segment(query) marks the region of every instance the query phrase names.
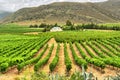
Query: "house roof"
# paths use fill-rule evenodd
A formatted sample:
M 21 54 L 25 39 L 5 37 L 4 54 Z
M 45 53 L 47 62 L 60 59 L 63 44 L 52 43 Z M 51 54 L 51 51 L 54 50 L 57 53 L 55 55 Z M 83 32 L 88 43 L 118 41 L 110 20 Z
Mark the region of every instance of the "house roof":
M 49 31 L 61 31 L 63 30 L 59 27 L 54 27 Z
M 62 29 L 59 27 L 54 27 L 51 29 Z

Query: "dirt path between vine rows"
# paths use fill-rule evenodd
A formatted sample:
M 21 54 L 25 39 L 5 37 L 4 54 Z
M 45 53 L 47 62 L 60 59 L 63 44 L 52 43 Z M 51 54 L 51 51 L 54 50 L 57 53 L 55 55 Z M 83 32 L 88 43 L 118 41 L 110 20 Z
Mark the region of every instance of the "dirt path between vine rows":
M 78 57 L 82 58 L 82 55 L 81 54 L 75 45 L 76 44 L 73 44 L 73 48 L 75 51 Z
M 98 43 L 105 51 L 110 53 L 114 56 L 117 56 L 114 54 L 108 49 L 103 45 Z M 105 53 L 104 53 L 104 54 L 108 55 Z
M 34 65 L 30 65 L 32 66 L 28 66 L 26 69 L 22 70 L 23 71 L 19 74 L 18 75 L 18 71 L 16 67 L 13 68 L 8 70 L 5 74 L 0 74 L 0 80 L 9 80 L 7 79 L 12 80 L 13 80 L 17 79 L 21 77 L 25 77 L 24 76 L 28 78 L 29 80 L 28 76 L 29 78 L 31 74 L 34 73 Z M 46 44 L 47 44 L 48 42 L 49 46 L 47 50 L 43 56 L 41 57 L 44 58 L 46 56 L 49 51 L 50 46 L 55 42 L 54 38 L 50 39 Z M 34 57 L 36 57 L 41 53 L 45 46 L 43 47 L 36 53 Z
M 89 50 L 94 54 L 92 55 L 98 56 L 94 50 L 89 46 L 85 43 L 84 43 Z
M 49 67 L 50 64 L 54 58 L 56 54 L 57 44 L 54 44 L 54 46 L 51 56 L 46 64 L 41 68 L 43 72 L 47 73 L 48 74 L 50 72 Z
M 74 60 L 73 55 L 72 57 L 72 52 L 70 48 L 70 46 L 71 45 L 67 44 L 67 49 L 71 62 L 72 60 L 72 65 L 71 74 L 75 72 L 76 71 L 81 71 L 81 68 L 78 66 L 77 65 Z M 78 53 L 78 50 L 76 50 L 77 52 L 75 53 Z
M 18 77 L 25 77 L 28 79 L 26 80 L 30 80 L 30 77 L 31 75 L 34 71 L 34 65 L 30 65 L 32 66 L 29 66 L 25 69 L 19 74 L 18 73 L 17 68 L 15 67 L 4 74 L 0 74 L 0 80 L 16 80 L 20 78 Z M 87 73 L 88 72 L 92 72 L 97 78 L 98 76 L 98 80 L 105 80 L 103 79 L 107 76 L 115 76 L 117 71 L 116 67 L 115 69 L 111 69 L 114 67 L 110 67 L 107 65 L 108 66 L 104 69 L 105 73 L 101 73 L 100 71 L 93 67 L 96 67 L 92 65 L 88 65 Z M 57 44 L 54 38 L 51 38 L 46 44 L 48 43 L 49 46 L 47 50 L 44 55 L 43 55 L 41 59 L 44 59 L 47 55 L 49 52 L 49 50 L 53 43 L 54 45 L 54 49 L 49 60 L 48 59 L 48 63 L 41 68 L 42 69 L 41 71 L 48 73 L 49 73 L 49 65 L 53 59 L 55 55 L 57 47 Z M 57 73 L 63 75 L 65 75 L 66 72 L 65 71 L 66 67 L 64 63 L 64 44 L 62 43 L 60 43 L 61 48 L 60 46 L 59 59 L 59 61 L 53 73 Z M 76 65 L 76 64 L 73 58 L 71 50 L 69 44 L 67 44 L 67 50 L 70 58 L 72 62 L 72 68 L 70 74 L 71 72 L 71 74 L 77 70 L 78 71 L 82 72 L 80 67 Z M 75 45 L 74 43 L 73 46 L 73 47 L 77 55 L 81 58 L 82 58 L 79 51 Z M 89 50 L 96 56 L 98 56 L 91 47 L 90 47 L 84 43 Z M 80 47 L 87 56 L 90 57 L 86 50 L 80 45 Z M 39 50 L 34 57 L 38 56 L 45 46 Z M 107 51 L 110 51 L 103 46 L 103 45 L 99 45 Z M 98 48 L 97 45 L 96 48 Z
M 65 71 L 66 67 L 64 61 L 64 44 L 62 42 L 60 45 L 59 57 L 59 61 L 54 71 L 55 74 L 58 73 L 61 75 L 65 75 Z
M 103 53 L 103 55 L 108 57 L 108 55 L 103 52 L 99 47 L 92 43 L 92 44 L 99 52 Z M 104 48 L 103 47 L 103 49 L 104 49 Z
M 80 47 L 85 54 L 90 58 L 91 58 L 91 57 L 82 45 L 80 43 Z M 84 43 L 83 42 L 83 44 L 84 44 Z
M 100 70 L 96 69 L 94 65 L 88 65 L 87 73 L 88 71 L 88 73 L 92 72 L 93 73 L 95 77 L 97 77 L 98 80 L 104 80 L 105 77 L 110 76 L 115 76 L 117 71 L 118 70 L 113 69 L 115 70 L 109 69 L 109 67 L 106 67 L 104 70 L 105 73 L 102 73 Z M 81 58 L 82 58 L 76 46 L 75 45 L 74 43 L 73 46 L 73 47 L 77 55 Z M 80 47 L 83 51 L 87 53 L 87 52 L 83 47 L 81 44 Z M 95 52 L 89 49 L 92 49 L 90 48 L 88 49 L 93 52 L 94 52 L 95 55 Z M 87 54 L 85 54 L 89 57 L 91 57 Z M 87 47 L 88 47 L 88 46 L 87 45 Z

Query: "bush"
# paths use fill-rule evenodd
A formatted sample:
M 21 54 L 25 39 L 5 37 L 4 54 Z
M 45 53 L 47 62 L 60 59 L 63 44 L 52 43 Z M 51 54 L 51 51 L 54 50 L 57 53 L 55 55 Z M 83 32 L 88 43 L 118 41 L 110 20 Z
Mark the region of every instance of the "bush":
M 9 66 L 9 64 L 7 63 L 2 63 L 0 66 L 0 70 L 1 72 L 5 72 Z

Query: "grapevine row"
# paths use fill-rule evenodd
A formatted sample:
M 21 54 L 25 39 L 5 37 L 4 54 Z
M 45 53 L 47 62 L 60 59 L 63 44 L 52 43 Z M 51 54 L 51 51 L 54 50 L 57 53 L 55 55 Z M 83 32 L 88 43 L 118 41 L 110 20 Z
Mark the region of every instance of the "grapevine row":
M 89 63 L 101 68 L 102 69 L 104 69 L 106 65 L 104 62 L 96 58 L 91 58 L 87 57 L 85 53 L 84 53 L 80 47 L 79 43 L 75 43 L 76 46 L 84 59 Z
M 33 58 L 24 62 L 22 62 L 22 63 L 17 65 L 18 72 L 19 71 L 20 71 L 27 65 L 28 65 L 38 62 L 42 56 L 43 56 L 45 52 L 48 48 L 48 44 L 47 44 L 41 53 L 35 58 Z
M 98 55 L 99 56 L 102 58 L 104 58 L 106 57 L 102 54 L 104 53 L 102 53 L 94 46 L 89 42 L 86 42 L 86 44 L 92 48 Z
M 109 57 L 113 57 L 113 55 L 109 52 L 105 50 L 105 49 L 100 46 L 100 44 L 94 41 L 90 42 L 94 44 L 103 52 L 106 53 Z
M 41 67 L 47 63 L 52 53 L 54 46 L 54 44 L 53 44 L 50 49 L 48 55 L 43 59 L 38 61 L 34 66 L 34 71 L 38 71 L 40 67 Z
M 120 56 L 118 52 L 117 54 L 116 51 L 111 47 L 99 40 L 98 42 L 98 40 L 96 41 L 105 47 L 110 51 L 116 55 L 116 56 Z
M 70 59 L 68 54 L 69 54 L 67 51 L 67 45 L 68 44 L 64 43 L 64 54 L 65 58 L 64 56 L 65 60 L 65 63 L 67 72 L 69 72 L 71 70 L 72 66 L 72 64 L 70 63 L 72 63 Z
M 72 52 L 73 57 L 77 65 L 81 67 L 82 69 L 82 65 L 86 70 L 87 68 L 87 62 L 85 60 L 78 57 L 74 49 L 73 50 L 73 46 L 71 42 L 68 44 L 70 44 L 70 48 Z
M 54 58 L 50 64 L 49 67 L 50 71 L 52 72 L 55 68 L 58 63 L 59 59 L 59 54 L 60 48 L 60 44 L 58 44 L 55 57 Z

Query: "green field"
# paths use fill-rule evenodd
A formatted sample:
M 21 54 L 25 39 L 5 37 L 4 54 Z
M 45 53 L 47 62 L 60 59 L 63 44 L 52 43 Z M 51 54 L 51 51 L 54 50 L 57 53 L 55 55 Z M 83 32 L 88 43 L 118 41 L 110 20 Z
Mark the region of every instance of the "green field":
M 109 27 L 116 26 L 120 27 L 120 23 L 107 23 L 103 24 L 98 24 L 100 25 L 104 25 Z
M 13 70 L 17 70 L 18 75 L 23 74 L 23 71 L 28 71 L 29 75 L 35 72 L 39 72 L 43 71 L 48 74 L 51 73 L 56 73 L 60 74 L 65 75 L 69 73 L 72 74 L 77 69 L 80 73 L 83 66 L 87 73 L 88 72 L 92 69 L 89 68 L 92 68 L 94 74 L 96 74 L 95 70 L 97 70 L 99 75 L 103 75 L 101 77 L 99 76 L 94 76 L 97 77 L 101 80 L 104 78 L 102 77 L 108 76 L 107 72 L 111 72 L 111 76 L 115 75 L 115 71 L 119 71 L 120 67 L 120 31 L 113 31 L 95 30 L 73 31 L 53 32 L 41 32 L 41 29 L 30 29 L 27 27 L 14 25 L 12 24 L 11 24 L 3 26 L 2 24 L 0 27 L 0 55 L 0 73 L 10 73 L 10 72 L 9 71 Z M 27 33 L 29 32 L 40 32 L 40 33 L 36 35 L 30 34 L 24 34 L 22 33 Z M 2 80 L 3 78 L 1 75 L 0 78 Z M 7 76 L 11 76 L 12 75 L 7 75 Z M 27 69 L 31 69 L 30 71 Z M 94 67 L 89 67 L 92 66 Z M 110 69 L 112 68 L 113 70 Z M 11 77 L 14 78 L 16 77 Z M 44 79 L 47 80 L 49 79 Z
M 115 31 L 105 32 L 107 31 L 103 32 L 105 31 L 90 30 L 85 30 L 87 31 L 68 31 L 60 32 L 48 33 L 46 34 L 50 34 L 53 35 L 57 42 L 69 42 L 69 41 L 73 42 L 78 41 L 76 42 L 85 41 L 93 40 L 102 39 L 106 39 L 111 38 L 120 37 L 120 31 Z
M 16 33 L 21 33 L 34 32 L 40 32 L 44 29 L 38 28 L 29 28 L 29 26 L 23 26 L 15 24 L 3 24 L 1 25 L 0 26 L 0 33 L 13 33 L 18 34 Z

